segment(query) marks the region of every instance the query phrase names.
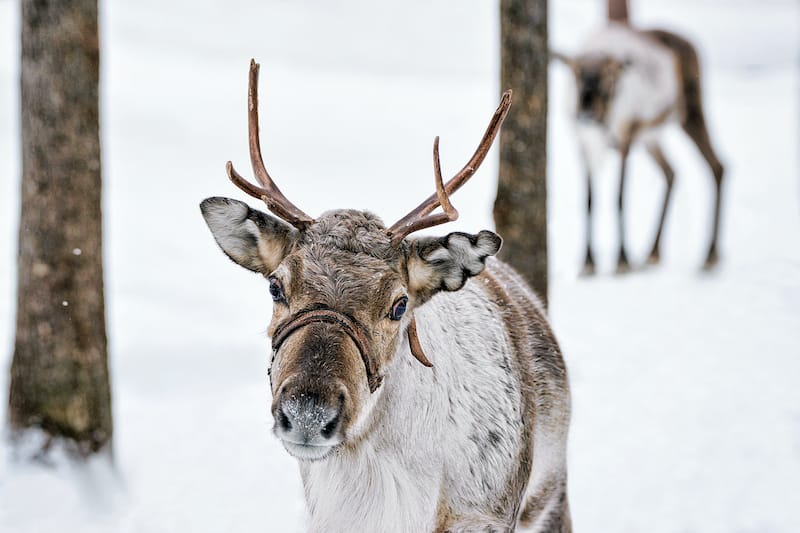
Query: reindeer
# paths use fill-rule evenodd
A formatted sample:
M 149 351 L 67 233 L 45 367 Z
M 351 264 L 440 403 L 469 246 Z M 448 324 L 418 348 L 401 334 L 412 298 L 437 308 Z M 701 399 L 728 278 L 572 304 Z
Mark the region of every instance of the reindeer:
M 270 372 L 274 434 L 299 462 L 309 516 L 308 530 L 318 532 L 511 531 L 520 526 L 548 532 L 570 532 L 571 526 L 566 489 L 566 442 L 570 412 L 570 397 L 565 365 L 541 303 L 516 272 L 492 257 L 502 245 L 500 237 L 488 230 L 473 234 L 454 232 L 442 237 L 409 237 L 414 232 L 453 220 L 459 215 L 448 197 L 473 175 L 485 157 L 511 104 L 511 93 L 506 91 L 473 157 L 453 178 L 443 183 L 436 137 L 433 148 L 436 192 L 389 229 L 371 212 L 346 209 L 327 211 L 314 220 L 286 199 L 266 171 L 259 146 L 257 86 L 258 64 L 251 62 L 249 77 L 249 146 L 253 171 L 261 186 L 246 181 L 228 161 L 228 177 L 246 194 L 262 200 L 277 219 L 234 199 L 215 197 L 202 201 L 200 209 L 219 247 L 236 263 L 267 278 L 274 307 L 268 331 L 272 344 Z M 440 205 L 444 212 L 431 214 Z
M 630 267 L 624 244 L 625 238 L 623 203 L 628 157 L 633 143 L 642 141 L 649 154 L 662 171 L 667 185 L 655 238 L 647 262 L 654 265 L 660 261 L 660 244 L 665 218 L 672 192 L 675 174 L 661 147 L 658 134 L 667 122 L 677 122 L 696 145 L 712 170 L 715 186 L 714 217 L 711 241 L 704 265 L 704 269 L 711 269 L 718 261 L 717 241 L 719 229 L 721 190 L 724 169 L 712 147 L 705 121 L 700 89 L 700 70 L 696 51 L 688 41 L 672 33 L 661 30 L 636 30 L 628 24 L 627 0 L 608 0 L 609 23 L 586 41 L 579 53 L 574 58 L 554 52 L 552 56 L 570 67 L 575 77 L 577 100 L 575 110 L 575 119 L 581 154 L 587 177 L 587 243 L 583 274 L 590 275 L 596 272 L 591 243 L 592 229 L 592 172 L 597 170 L 608 146 L 619 151 L 621 158 L 618 198 L 618 218 L 620 241 L 616 272 L 627 272 Z

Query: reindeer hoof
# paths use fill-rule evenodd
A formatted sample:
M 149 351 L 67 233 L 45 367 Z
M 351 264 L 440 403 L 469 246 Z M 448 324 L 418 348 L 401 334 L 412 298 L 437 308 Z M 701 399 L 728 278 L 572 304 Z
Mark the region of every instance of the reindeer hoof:
M 631 267 L 626 259 L 620 259 L 617 264 L 616 268 L 615 273 L 619 275 L 628 273 L 631 271 Z
M 596 272 L 595 266 L 594 263 L 590 262 L 586 262 L 584 265 L 582 271 L 581 269 L 580 277 L 588 277 L 593 276 Z
M 650 254 L 647 260 L 647 264 L 650 265 L 656 265 L 660 263 L 660 255 L 659 251 L 655 250 L 653 250 Z
M 715 249 L 712 249 L 709 253 L 705 262 L 703 266 L 703 270 L 708 271 L 713 270 L 719 261 L 719 257 Z

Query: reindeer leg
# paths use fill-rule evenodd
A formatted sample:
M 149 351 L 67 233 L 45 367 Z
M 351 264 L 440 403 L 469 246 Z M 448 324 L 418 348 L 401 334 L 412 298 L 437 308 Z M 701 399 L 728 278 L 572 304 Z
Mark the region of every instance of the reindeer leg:
M 630 266 L 625 251 L 624 211 L 623 207 L 624 201 L 624 188 L 626 173 L 627 160 L 631 143 L 627 142 L 620 149 L 621 158 L 620 169 L 620 182 L 618 196 L 618 214 L 619 236 L 619 253 L 616 271 L 617 274 L 625 273 L 630 271 Z
M 580 276 L 589 276 L 595 274 L 595 265 L 592 253 L 592 179 L 591 172 L 587 170 L 587 208 L 586 231 L 586 254 L 583 269 Z
M 665 157 L 660 145 L 655 142 L 647 143 L 647 150 L 650 155 L 658 165 L 662 171 L 666 182 L 666 189 L 658 227 L 655 239 L 647 263 L 656 264 L 660 261 L 660 242 L 666 215 L 673 188 L 674 180 L 674 172 L 671 166 Z
M 711 242 L 704 265 L 704 269 L 709 270 L 718 262 L 717 244 L 719 228 L 721 201 L 721 191 L 724 168 L 717 157 L 712 147 L 699 97 L 688 100 L 686 117 L 682 125 L 685 131 L 694 142 L 711 169 L 715 182 L 715 191 L 714 218 Z

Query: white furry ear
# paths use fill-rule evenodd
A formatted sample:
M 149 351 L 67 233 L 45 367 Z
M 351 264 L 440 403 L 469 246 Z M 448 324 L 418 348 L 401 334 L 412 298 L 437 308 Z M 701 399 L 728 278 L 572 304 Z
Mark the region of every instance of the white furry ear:
M 297 231 L 283 222 L 264 213 L 250 208 L 247 204 L 233 199 L 218 197 L 206 198 L 200 205 L 201 212 L 217 243 L 226 255 L 236 263 L 250 270 L 264 274 L 272 272 L 284 258 L 296 236 Z
M 439 291 L 455 291 L 461 289 L 469 278 L 477 275 L 484 270 L 486 257 L 496 254 L 500 248 L 502 241 L 500 237 L 491 231 L 484 230 L 475 235 L 458 232 L 439 238 L 423 238 L 410 240 L 407 264 L 409 288 L 419 305 Z

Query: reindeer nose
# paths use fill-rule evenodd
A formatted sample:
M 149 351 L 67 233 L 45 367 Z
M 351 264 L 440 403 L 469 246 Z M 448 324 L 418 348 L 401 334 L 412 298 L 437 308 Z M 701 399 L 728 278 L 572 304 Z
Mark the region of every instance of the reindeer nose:
M 284 391 L 278 405 L 276 416 L 276 432 L 281 439 L 297 444 L 310 445 L 330 445 L 336 438 L 341 425 L 341 411 L 344 400 L 344 395 L 340 395 L 335 402 L 328 401 L 319 394 L 306 392 Z

